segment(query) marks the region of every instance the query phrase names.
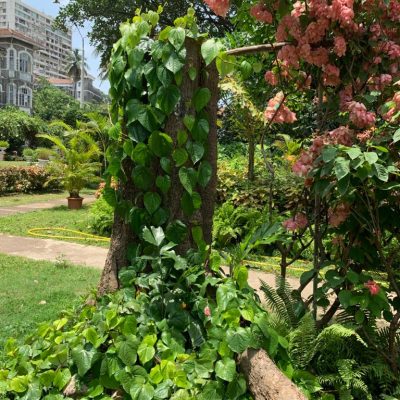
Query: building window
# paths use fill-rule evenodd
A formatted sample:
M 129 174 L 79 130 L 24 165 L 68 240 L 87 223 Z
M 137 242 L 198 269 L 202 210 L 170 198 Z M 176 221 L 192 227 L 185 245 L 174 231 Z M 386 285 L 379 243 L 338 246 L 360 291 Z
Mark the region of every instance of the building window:
M 31 97 L 32 91 L 30 88 L 26 87 L 21 87 L 18 92 L 18 104 L 20 107 L 29 108 L 31 107 L 31 101 L 32 95 Z
M 5 49 L 4 48 L 0 48 L 0 68 L 2 69 L 6 69 L 7 67 L 7 53 Z
M 14 71 L 15 69 L 15 50 L 13 48 L 9 48 L 11 49 L 8 49 L 8 60 L 9 70 Z
M 31 58 L 30 54 L 26 52 L 20 52 L 19 55 L 19 71 L 25 73 L 31 73 L 31 69 L 32 65 Z
M 15 105 L 16 103 L 15 99 L 16 93 L 16 88 L 14 83 L 10 83 L 8 87 L 8 95 L 7 102 L 10 104 Z

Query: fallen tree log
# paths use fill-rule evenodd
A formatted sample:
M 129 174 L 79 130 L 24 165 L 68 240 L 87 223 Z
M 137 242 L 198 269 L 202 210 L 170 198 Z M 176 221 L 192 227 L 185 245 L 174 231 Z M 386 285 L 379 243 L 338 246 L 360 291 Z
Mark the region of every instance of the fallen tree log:
M 248 349 L 240 356 L 239 361 L 240 367 L 247 380 L 249 389 L 255 400 L 307 400 L 306 396 L 302 394 L 298 387 L 280 371 L 264 350 L 260 350 Z

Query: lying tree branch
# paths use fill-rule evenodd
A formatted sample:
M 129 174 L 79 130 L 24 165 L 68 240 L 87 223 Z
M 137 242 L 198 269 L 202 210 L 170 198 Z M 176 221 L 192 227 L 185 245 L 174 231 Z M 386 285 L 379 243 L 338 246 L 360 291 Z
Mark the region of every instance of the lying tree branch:
M 279 50 L 288 43 L 284 42 L 276 42 L 278 43 L 256 45 L 243 47 L 229 50 L 226 52 L 228 55 L 239 56 L 239 55 L 252 54 L 263 52 L 270 52 L 274 51 Z
M 255 400 L 306 400 L 307 398 L 299 389 L 296 385 L 289 380 L 277 367 L 264 350 L 247 349 L 240 357 L 240 367 L 246 378 L 248 383 L 249 389 Z

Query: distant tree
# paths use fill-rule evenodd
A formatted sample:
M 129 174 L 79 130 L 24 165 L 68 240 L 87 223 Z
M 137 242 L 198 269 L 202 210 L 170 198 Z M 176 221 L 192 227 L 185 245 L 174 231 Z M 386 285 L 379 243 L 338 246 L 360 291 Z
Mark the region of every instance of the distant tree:
M 206 31 L 215 36 L 222 36 L 224 33 L 233 31 L 233 24 L 228 20 L 217 16 L 200 0 L 171 0 L 162 2 L 153 0 L 134 0 L 130 1 L 122 0 L 70 0 L 67 4 L 62 6 L 56 21 L 56 25 L 61 28 L 66 26 L 71 23 L 81 26 L 89 21 L 92 25 L 92 29 L 88 34 L 89 39 L 96 49 L 101 58 L 102 67 L 106 66 L 110 57 L 112 46 L 120 36 L 119 29 L 119 25 L 124 22 L 133 17 L 137 9 L 142 9 L 157 10 L 161 4 L 164 9 L 160 22 L 160 26 L 172 25 L 175 19 L 185 14 L 186 10 L 193 4 L 197 12 L 198 21 L 202 31 Z M 58 0 L 53 1 L 58 4 Z
M 79 106 L 78 102 L 71 96 L 62 90 L 52 85 L 44 79 L 41 79 L 37 85 L 33 97 L 33 108 L 34 114 L 38 116 L 44 120 L 49 121 L 56 119 L 64 120 L 67 113 L 68 113 L 72 110 L 77 110 Z
M 77 84 L 77 82 L 81 80 L 82 58 L 81 54 L 79 49 L 73 49 L 73 51 L 72 52 L 68 54 L 66 62 L 67 62 L 66 69 L 65 73 L 66 72 L 69 77 L 73 80 L 74 84 L 74 98 L 76 98 Z M 86 60 L 85 59 L 84 66 L 86 72 L 87 66 Z
M 25 112 L 15 107 L 9 106 L 0 109 L 0 140 L 5 140 L 9 142 L 10 146 L 9 150 L 18 150 L 25 144 L 31 146 L 35 144 L 37 134 L 41 132 L 45 129 L 43 121 L 37 117 L 31 116 Z

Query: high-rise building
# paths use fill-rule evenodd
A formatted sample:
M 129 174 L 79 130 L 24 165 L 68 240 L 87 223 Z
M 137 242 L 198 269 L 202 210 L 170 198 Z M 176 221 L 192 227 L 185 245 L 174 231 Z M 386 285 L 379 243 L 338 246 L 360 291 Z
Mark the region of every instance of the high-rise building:
M 35 75 L 50 78 L 54 78 L 63 79 L 68 78 L 66 69 L 68 56 L 72 51 L 72 33 L 70 30 L 66 32 L 59 30 L 55 30 L 53 27 L 54 18 L 47 15 L 24 3 L 20 0 L 0 0 L 0 28 L 7 29 L 21 33 L 35 42 L 38 47 L 34 56 L 33 71 Z

